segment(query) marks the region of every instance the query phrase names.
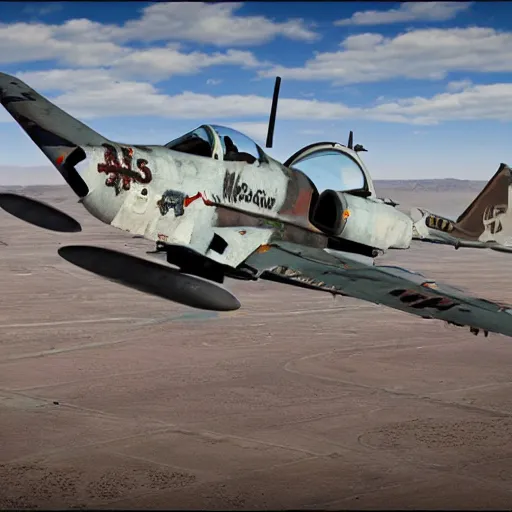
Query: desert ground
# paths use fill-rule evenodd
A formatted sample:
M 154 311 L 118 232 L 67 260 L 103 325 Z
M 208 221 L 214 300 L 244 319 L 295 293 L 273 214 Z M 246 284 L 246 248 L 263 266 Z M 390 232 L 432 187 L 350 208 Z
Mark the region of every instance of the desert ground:
M 24 189 L 24 193 L 50 202 L 81 220 L 84 232 L 72 235 L 51 233 L 25 224 L 0 210 L 0 480 L 0 508 L 225 509 L 512 509 L 512 339 L 497 335 L 474 337 L 469 331 L 359 301 L 275 284 L 228 282 L 243 305 L 237 312 L 217 314 L 194 310 L 121 287 L 70 265 L 56 254 L 59 244 L 95 244 L 144 255 L 153 245 L 103 225 L 88 215 L 66 187 Z M 512 256 L 487 251 L 455 249 L 421 244 L 408 251 L 394 251 L 381 261 L 402 265 L 492 299 L 512 301 Z M 383 190 L 381 195 L 457 215 L 474 198 L 475 191 Z

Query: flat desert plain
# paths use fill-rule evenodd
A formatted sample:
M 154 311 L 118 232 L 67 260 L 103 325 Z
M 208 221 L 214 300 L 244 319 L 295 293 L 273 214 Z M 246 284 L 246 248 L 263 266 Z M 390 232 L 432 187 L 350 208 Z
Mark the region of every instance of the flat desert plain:
M 472 336 L 469 331 L 359 301 L 270 283 L 227 283 L 243 303 L 240 311 L 218 314 L 193 310 L 119 286 L 74 267 L 57 256 L 58 245 L 86 243 L 116 248 L 140 255 L 154 246 L 101 224 L 86 213 L 66 187 L 23 188 L 22 192 L 66 210 L 82 222 L 84 232 L 73 235 L 54 234 L 28 225 L 0 210 L 0 491 L 0 508 L 225 509 L 511 509 L 512 501 L 512 338 L 491 334 L 488 338 Z M 390 252 L 381 261 L 402 265 L 492 299 L 512 301 L 512 256 L 489 251 L 463 250 L 421 244 L 408 251 Z M 380 194 L 456 215 L 474 198 L 475 191 L 383 190 Z

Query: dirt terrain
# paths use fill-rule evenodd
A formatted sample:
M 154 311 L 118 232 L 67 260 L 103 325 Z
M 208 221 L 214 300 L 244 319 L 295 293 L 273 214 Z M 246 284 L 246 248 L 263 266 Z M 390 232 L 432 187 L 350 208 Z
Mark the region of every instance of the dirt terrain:
M 143 255 L 154 246 L 104 225 L 87 215 L 66 187 L 27 190 L 27 194 L 44 199 L 80 219 L 85 231 L 75 235 L 61 235 L 30 227 L 0 210 L 0 430 L 0 508 L 221 509 L 511 509 L 512 503 L 512 339 L 496 335 L 475 337 L 465 330 L 351 299 L 333 299 L 329 295 L 272 284 L 228 282 L 243 305 L 237 312 L 216 314 L 189 309 L 121 287 L 71 266 L 57 255 L 58 244 L 95 244 Z M 408 251 L 391 252 L 383 261 L 404 266 L 493 299 L 512 301 L 512 256 L 488 251 L 459 250 L 422 244 Z M 476 192 L 426 193 L 400 191 L 401 200 L 435 209 L 444 205 L 456 216 L 470 201 Z

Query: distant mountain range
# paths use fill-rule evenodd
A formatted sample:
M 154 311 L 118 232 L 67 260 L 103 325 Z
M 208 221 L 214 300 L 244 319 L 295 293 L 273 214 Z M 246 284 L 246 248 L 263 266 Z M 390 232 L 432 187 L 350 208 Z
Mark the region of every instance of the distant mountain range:
M 377 191 L 382 189 L 391 190 L 399 190 L 419 192 L 427 191 L 450 192 L 461 192 L 463 191 L 480 192 L 488 181 L 484 180 L 462 180 L 449 178 L 443 179 L 430 179 L 408 180 L 374 180 L 374 185 Z
M 444 179 L 424 179 L 402 180 L 374 180 L 374 185 L 377 190 L 398 190 L 419 192 L 426 191 L 450 192 L 453 191 L 473 191 L 477 192 L 481 190 L 487 182 L 484 180 L 462 180 L 450 178 Z M 29 187 L 41 182 L 42 186 L 66 186 L 63 179 L 55 170 L 48 166 L 38 166 L 30 167 L 10 166 L 0 165 L 0 187 L 24 186 Z M 40 185 L 35 185 L 38 189 Z

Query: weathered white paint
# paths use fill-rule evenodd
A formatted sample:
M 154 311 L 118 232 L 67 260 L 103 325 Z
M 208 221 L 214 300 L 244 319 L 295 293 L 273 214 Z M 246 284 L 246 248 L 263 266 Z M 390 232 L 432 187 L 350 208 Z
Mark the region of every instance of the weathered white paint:
M 105 147 L 84 147 L 87 158 L 81 174 L 91 190 L 82 203 L 92 215 L 113 226 L 153 241 L 164 240 L 168 243 L 185 245 L 221 263 L 236 266 L 249 256 L 259 245 L 267 243 L 273 232 L 274 228 L 217 228 L 217 209 L 225 206 L 245 213 L 276 219 L 287 197 L 289 178 L 278 162 L 272 160 L 252 163 L 223 161 L 219 139 L 214 133 L 214 145 L 218 159 L 191 155 L 158 146 L 149 146 L 148 150 L 132 146 L 132 169 L 136 169 L 137 159 L 145 159 L 152 175 L 151 183 L 142 184 L 132 180 L 129 190 L 122 190 L 116 195 L 115 188 L 106 186 L 107 175 L 98 171 L 98 164 L 105 162 Z M 380 249 L 409 247 L 412 236 L 412 220 L 394 208 L 377 201 L 344 194 L 351 213 L 341 237 Z M 185 206 L 181 216 L 172 208 L 162 216 L 158 203 L 167 191 L 174 191 L 194 200 Z M 216 232 L 230 244 L 222 255 L 208 249 Z M 356 153 L 338 145 L 336 149 L 347 153 L 358 162 L 366 175 L 373 196 L 374 192 L 369 174 Z M 121 144 L 111 143 L 118 151 L 118 159 L 122 158 Z M 231 192 L 226 185 L 229 181 L 230 177 L 232 181 Z M 261 196 L 268 201 L 260 201 Z M 203 197 L 196 197 L 199 192 Z
M 409 248 L 412 238 L 412 219 L 395 208 L 378 201 L 346 194 L 338 193 L 343 196 L 347 204 L 347 209 L 349 213 L 345 226 L 341 234 L 341 238 L 359 243 L 385 251 L 390 248 L 405 249 Z
M 270 240 L 274 231 L 272 228 L 263 228 L 236 226 L 238 227 L 218 227 L 214 228 L 214 232 L 223 238 L 229 244 L 222 255 L 210 249 L 206 254 L 206 256 L 220 263 L 236 267 L 262 245 L 267 244 Z
M 91 191 L 83 200 L 83 205 L 92 215 L 114 227 L 142 236 L 155 242 L 161 238 L 170 243 L 187 245 L 205 255 L 217 227 L 217 208 L 225 205 L 236 210 L 276 218 L 286 198 L 288 178 L 274 162 L 268 164 L 218 161 L 210 158 L 184 154 L 161 147 L 150 146 L 152 152 L 129 146 L 133 148 L 132 166 L 135 170 L 136 159 L 145 159 L 152 174 L 152 181 L 145 185 L 132 180 L 129 190 L 122 190 L 116 195 L 115 188 L 106 186 L 107 174 L 98 172 L 98 164 L 105 162 L 105 147 L 84 147 L 87 159 L 79 172 Z M 247 236 L 238 248 L 229 248 L 223 256 L 213 252 L 211 257 L 226 264 L 237 265 L 261 244 L 266 242 L 272 231 L 263 229 Z M 189 197 L 194 197 L 199 192 L 208 200 L 215 200 L 215 206 L 207 205 L 201 197 L 184 207 L 184 215 L 176 216 L 172 208 L 163 216 L 157 204 L 167 190 L 180 192 Z M 263 208 L 254 203 L 239 199 L 242 191 L 255 193 L 259 190 L 264 190 L 267 197 L 273 197 L 275 201 L 271 209 Z M 241 188 L 236 200 L 223 194 L 226 171 L 232 173 Z M 112 143 L 121 158 L 121 148 L 118 144 Z

